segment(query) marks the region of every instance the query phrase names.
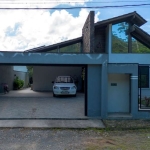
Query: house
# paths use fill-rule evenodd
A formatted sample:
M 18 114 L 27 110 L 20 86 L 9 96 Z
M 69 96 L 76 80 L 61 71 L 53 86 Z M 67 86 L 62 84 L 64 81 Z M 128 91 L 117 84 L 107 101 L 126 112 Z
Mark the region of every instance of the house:
M 143 98 L 146 96 L 150 96 L 150 82 L 149 78 L 150 54 L 150 35 L 148 34 L 140 28 L 147 21 L 135 12 L 130 13 L 94 23 L 94 11 L 91 11 L 88 16 L 82 30 L 82 37 L 48 46 L 44 46 L 22 52 L 0 52 L 0 64 L 11 64 L 30 65 L 34 66 L 33 85 L 33 90 L 50 90 L 50 81 L 54 80 L 52 74 L 57 75 L 58 71 L 63 70 L 58 73 L 64 75 L 64 70 L 68 68 L 68 72 L 74 71 L 73 75 L 78 72 L 77 76 L 80 76 L 83 67 L 85 71 L 84 83 L 85 89 L 85 115 L 89 117 L 99 117 L 103 119 L 111 119 L 113 118 L 118 119 L 122 118 L 129 119 L 150 119 L 150 112 L 148 107 L 145 107 Z M 75 44 L 78 44 L 78 50 L 70 52 L 65 48 Z

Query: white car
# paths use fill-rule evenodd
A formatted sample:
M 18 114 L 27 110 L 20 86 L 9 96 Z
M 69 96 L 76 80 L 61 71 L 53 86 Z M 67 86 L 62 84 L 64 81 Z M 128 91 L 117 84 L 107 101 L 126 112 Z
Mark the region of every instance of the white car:
M 56 81 L 51 83 L 54 83 L 53 88 L 53 97 L 57 96 L 58 95 L 71 95 L 76 96 L 77 88 L 72 77 L 70 76 L 59 76 L 54 80 Z

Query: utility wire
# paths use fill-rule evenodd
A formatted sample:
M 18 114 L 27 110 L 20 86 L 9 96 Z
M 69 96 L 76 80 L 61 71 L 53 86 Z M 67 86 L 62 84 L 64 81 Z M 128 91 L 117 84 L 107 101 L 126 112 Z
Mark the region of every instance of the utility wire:
M 0 1 L 0 4 L 13 4 L 11 5 L 18 4 L 46 4 L 50 3 L 48 4 L 55 3 L 61 3 L 59 4 L 64 3 L 111 3 L 115 2 L 113 3 L 118 2 L 122 3 L 129 2 L 134 2 L 138 3 L 145 2 L 150 2 L 148 0 L 146 1 L 147 0 L 141 1 L 133 1 L 135 0 L 127 1 L 119 1 L 121 0 L 117 1 L 112 1 L 114 2 L 110 1 L 104 1 L 106 2 L 102 1 L 104 2 L 100 1 L 102 2 L 98 1 L 75 1 L 77 0 L 73 1 L 51 1 L 47 0 L 41 1 L 24 1 L 26 2 L 22 1 L 23 2 L 19 1 L 12 2 L 9 0 L 8 1 L 6 0 L 4 1 Z
M 115 6 L 117 5 L 113 6 L 114 5 L 106 6 L 93 6 L 79 7 L 62 7 L 60 8 L 56 7 L 58 8 L 54 7 L 42 7 L 44 8 L 36 7 L 28 7 L 30 8 L 24 7 L 18 7 L 14 8 L 10 7 L 12 8 L 8 7 L 3 7 L 5 8 L 0 7 L 0 9 L 58 9 L 56 10 L 60 9 L 58 10 L 63 9 L 79 9 L 83 8 L 92 9 L 92 8 L 96 9 L 101 8 L 101 9 L 110 8 L 122 8 L 122 7 L 126 8 L 131 7 L 129 8 L 133 7 L 137 7 L 144 6 L 145 7 L 146 6 L 150 6 L 150 4 L 134 4 L 130 5 L 121 5 Z
M 42 2 L 46 1 L 53 2 L 93 2 L 93 1 L 79 0 L 66 0 L 62 1 L 58 0 L 25 0 L 27 1 L 21 0 L 16 0 L 12 2 L 13 1 L 11 0 L 1 0 L 1 2 L 11 2 L 11 3 L 18 2 Z M 117 0 L 111 1 L 107 0 L 109 1 L 103 0 L 105 1 L 96 0 L 98 1 L 95 0 L 95 2 L 106 3 L 104 2 L 108 3 L 106 2 L 110 3 L 115 2 L 146 2 L 150 0 Z

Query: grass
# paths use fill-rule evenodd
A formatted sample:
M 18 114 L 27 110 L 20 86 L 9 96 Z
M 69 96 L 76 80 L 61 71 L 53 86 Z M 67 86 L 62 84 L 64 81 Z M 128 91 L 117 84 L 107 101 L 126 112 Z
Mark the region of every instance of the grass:
M 103 120 L 106 126 L 106 128 L 104 129 L 91 129 L 93 132 L 98 133 L 98 136 L 93 137 L 89 137 L 85 140 L 84 141 L 82 146 L 83 146 L 85 150 L 149 150 L 150 148 L 150 120 Z
M 83 142 L 83 144 L 85 148 L 85 150 L 149 150 L 150 148 L 150 130 L 144 129 L 138 129 L 140 130 L 135 130 L 117 131 L 108 131 L 104 130 L 101 135 L 93 138 L 89 138 L 89 139 Z

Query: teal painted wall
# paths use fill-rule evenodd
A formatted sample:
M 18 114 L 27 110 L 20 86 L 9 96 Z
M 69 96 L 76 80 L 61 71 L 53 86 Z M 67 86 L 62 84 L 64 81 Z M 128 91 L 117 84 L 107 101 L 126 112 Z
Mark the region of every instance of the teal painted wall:
M 88 65 L 87 72 L 87 81 L 88 79 L 87 88 L 87 96 L 88 98 L 87 100 L 88 104 L 87 102 L 88 117 L 100 117 L 101 115 L 101 65 Z

